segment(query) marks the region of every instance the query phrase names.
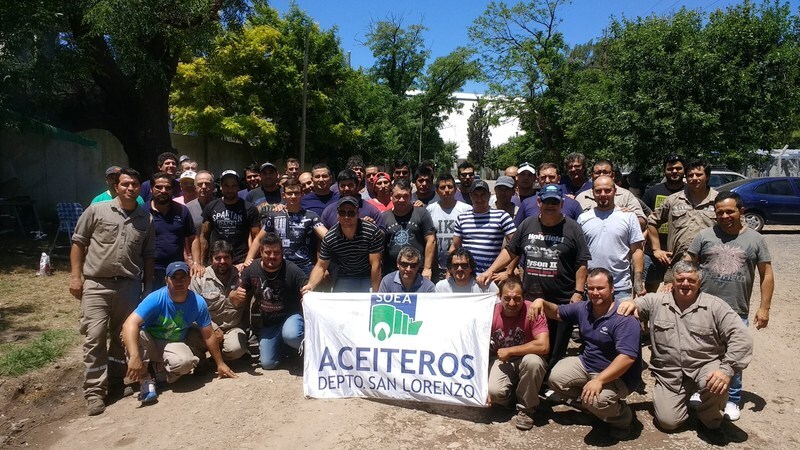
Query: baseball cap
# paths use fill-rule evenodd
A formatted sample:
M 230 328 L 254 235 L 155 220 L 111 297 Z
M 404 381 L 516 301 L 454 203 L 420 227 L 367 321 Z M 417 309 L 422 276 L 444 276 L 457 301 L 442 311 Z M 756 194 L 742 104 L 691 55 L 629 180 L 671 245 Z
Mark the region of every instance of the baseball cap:
M 473 182 L 471 187 L 471 191 L 474 191 L 478 189 L 485 189 L 486 191 L 490 191 L 489 186 L 484 180 L 478 180 Z
M 220 180 L 224 179 L 227 176 L 234 176 L 237 180 L 237 182 L 240 178 L 238 174 L 235 170 L 227 170 L 223 171 L 220 177 Z
M 180 261 L 176 261 L 169 264 L 166 269 L 166 275 L 171 277 L 177 272 L 183 270 L 186 274 L 190 273 L 188 265 L 184 262 Z
M 273 164 L 269 162 L 264 162 L 260 167 L 259 171 L 262 172 L 267 168 L 270 168 L 277 171 L 277 167 Z
M 495 187 L 500 186 L 502 186 L 513 189 L 515 183 L 513 178 L 506 176 L 502 176 L 498 177 L 495 183 Z
M 555 184 L 547 184 L 542 187 L 538 195 L 541 200 L 556 199 L 562 202 L 563 198 L 561 192 L 561 190 L 559 186 Z
M 528 172 L 536 176 L 536 169 L 530 163 L 524 162 L 518 167 L 518 174 L 524 172 Z
M 119 172 L 120 170 L 121 172 L 121 167 L 119 166 L 114 165 L 109 167 L 108 167 L 105 172 L 105 176 L 108 177 L 108 176 Z
M 341 207 L 346 204 L 348 204 L 358 208 L 359 206 L 357 199 L 351 196 L 344 196 L 339 199 L 337 205 L 337 209 Z
M 185 171 L 180 175 L 179 181 L 184 179 L 187 178 L 194 180 L 196 177 L 196 172 L 189 170 Z

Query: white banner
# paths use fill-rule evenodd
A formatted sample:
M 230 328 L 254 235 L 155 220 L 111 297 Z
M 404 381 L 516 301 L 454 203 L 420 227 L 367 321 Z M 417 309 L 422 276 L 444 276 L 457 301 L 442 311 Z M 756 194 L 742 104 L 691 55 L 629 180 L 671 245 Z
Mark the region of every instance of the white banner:
M 316 398 L 368 397 L 474 406 L 485 406 L 488 393 L 488 372 L 490 331 L 496 294 L 445 294 L 441 293 L 413 294 L 338 294 L 308 293 L 303 300 L 305 327 L 304 358 L 304 394 Z

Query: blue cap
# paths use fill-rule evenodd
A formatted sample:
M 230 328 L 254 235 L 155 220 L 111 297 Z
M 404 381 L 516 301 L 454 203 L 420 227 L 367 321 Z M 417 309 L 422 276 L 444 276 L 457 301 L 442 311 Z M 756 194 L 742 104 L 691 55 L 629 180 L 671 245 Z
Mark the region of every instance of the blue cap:
M 547 184 L 542 187 L 538 195 L 541 200 L 556 199 L 562 202 L 563 198 L 559 185 L 554 184 Z
M 178 271 L 183 271 L 187 274 L 191 273 L 188 266 L 185 262 L 180 261 L 176 261 L 169 264 L 166 269 L 166 276 L 171 277 Z

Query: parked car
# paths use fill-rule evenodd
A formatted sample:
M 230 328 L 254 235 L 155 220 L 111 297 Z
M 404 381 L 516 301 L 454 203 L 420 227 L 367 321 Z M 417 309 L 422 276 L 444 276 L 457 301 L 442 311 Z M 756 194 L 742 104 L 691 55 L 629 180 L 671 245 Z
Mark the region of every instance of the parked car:
M 730 191 L 738 193 L 742 198 L 745 210 L 745 220 L 748 226 L 759 232 L 765 224 L 800 225 L 800 177 L 771 177 L 767 178 L 744 179 L 723 185 L 715 189 L 721 192 Z
M 736 172 L 724 170 L 718 170 L 712 169 L 710 178 L 708 184 L 711 187 L 716 188 L 719 186 L 736 181 L 747 179 L 744 175 Z

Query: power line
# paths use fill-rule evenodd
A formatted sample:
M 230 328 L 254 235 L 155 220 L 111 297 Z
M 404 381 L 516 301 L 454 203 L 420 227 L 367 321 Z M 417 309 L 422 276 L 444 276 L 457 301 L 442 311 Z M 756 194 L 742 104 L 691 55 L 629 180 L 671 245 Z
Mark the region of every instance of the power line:
M 663 2 L 663 0 L 657 0 L 655 4 L 654 3 L 648 11 L 647 14 L 654 11 L 654 10 L 659 4 Z
M 702 10 L 707 11 L 713 6 L 721 0 L 715 0 L 707 6 Z
M 666 13 L 668 11 L 673 10 L 671 9 L 681 1 L 679 0 L 677 0 L 668 7 L 662 11 L 662 15 Z

